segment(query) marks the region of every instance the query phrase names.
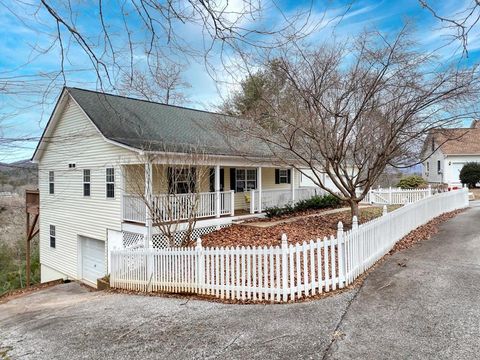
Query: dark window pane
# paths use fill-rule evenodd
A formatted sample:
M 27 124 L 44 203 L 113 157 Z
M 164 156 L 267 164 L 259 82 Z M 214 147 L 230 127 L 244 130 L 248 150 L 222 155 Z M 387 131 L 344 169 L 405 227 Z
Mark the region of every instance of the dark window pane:
M 107 198 L 114 198 L 115 196 L 114 184 L 110 183 L 106 184 L 106 194 Z
M 50 194 L 54 194 L 54 183 L 49 183 L 49 192 Z
M 84 196 L 90 196 L 90 183 L 84 183 Z
M 245 180 L 245 170 L 241 169 L 237 169 L 236 174 L 236 179 L 239 180 Z
M 50 247 L 55 248 L 56 244 L 56 230 L 54 225 L 50 225 Z
M 107 168 L 106 171 L 106 181 L 109 182 L 114 182 L 114 168 Z
M 250 190 L 255 189 L 256 187 L 256 182 L 254 181 L 248 181 L 247 184 L 247 189 Z

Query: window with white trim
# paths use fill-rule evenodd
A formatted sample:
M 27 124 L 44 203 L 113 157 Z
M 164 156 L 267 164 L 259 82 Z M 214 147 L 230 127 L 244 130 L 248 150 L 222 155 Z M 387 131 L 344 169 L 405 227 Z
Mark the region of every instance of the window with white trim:
M 51 248 L 55 248 L 56 246 L 56 229 L 54 225 L 50 225 L 49 228 L 50 237 L 49 235 L 50 241 L 50 246 Z
M 236 187 L 236 191 L 239 192 L 247 191 L 258 188 L 257 187 L 257 182 L 256 169 L 236 169 L 236 182 L 235 180 Z
M 287 169 L 279 169 L 279 183 L 282 184 L 288 184 L 289 182 L 289 178 L 288 174 L 289 170 Z
M 168 168 L 169 193 L 176 194 L 194 193 L 196 189 L 196 169 L 192 167 L 191 169 L 190 167 L 186 168 L 181 167 L 179 168 Z
M 109 198 L 114 198 L 115 196 L 115 175 L 114 168 L 106 168 L 106 197 Z
M 54 194 L 54 171 L 49 171 L 49 194 Z
M 91 173 L 90 169 L 84 169 L 83 172 L 83 196 L 88 197 L 91 195 Z

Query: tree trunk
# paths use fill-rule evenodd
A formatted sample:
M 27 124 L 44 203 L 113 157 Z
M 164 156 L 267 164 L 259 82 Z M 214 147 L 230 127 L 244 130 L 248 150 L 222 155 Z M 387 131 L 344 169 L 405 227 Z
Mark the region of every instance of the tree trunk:
M 354 200 L 350 200 L 349 203 L 351 211 L 351 216 L 353 219 L 353 216 L 357 216 L 357 219 L 359 219 L 359 202 Z

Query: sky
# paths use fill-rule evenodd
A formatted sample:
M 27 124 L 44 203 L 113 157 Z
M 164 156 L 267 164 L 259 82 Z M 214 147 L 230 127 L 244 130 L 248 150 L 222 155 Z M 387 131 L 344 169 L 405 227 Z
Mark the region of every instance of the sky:
M 62 61 L 56 36 L 56 24 L 43 8 L 39 8 L 37 1 L 23 3 L 12 1 L 0 0 L 0 22 L 2 29 L 0 41 L 0 138 L 29 140 L 0 144 L 0 162 L 9 162 L 30 158 L 44 128 L 63 85 L 95 89 L 101 88 L 114 91 L 109 83 L 100 85 L 88 57 L 69 36 L 62 37 L 64 47 L 68 48 L 68 55 L 63 61 L 66 70 L 65 79 L 58 72 Z M 261 1 L 262 9 L 252 17 L 234 18 L 244 7 L 243 0 L 228 0 L 228 6 L 233 20 L 245 28 L 279 29 L 284 26 L 286 17 L 304 14 L 311 8 L 309 23 L 319 25 L 309 36 L 308 42 L 316 42 L 349 40 L 365 30 L 376 29 L 386 34 L 395 34 L 408 21 L 414 27 L 414 35 L 420 49 L 427 51 L 437 50 L 440 57 L 450 61 L 462 55 L 459 42 L 452 42 L 451 34 L 426 10 L 422 8 L 417 0 L 312 1 L 280 0 L 274 3 Z M 174 62 L 180 62 L 184 65 L 183 80 L 189 83 L 190 87 L 184 91 L 188 101 L 181 105 L 214 111 L 225 96 L 235 85 L 228 68 L 234 69 L 235 55 L 229 50 L 222 49 L 218 44 L 212 47 L 206 64 L 202 56 L 190 54 L 179 49 L 172 50 L 166 40 L 162 50 Z M 101 24 L 98 20 L 98 1 L 71 1 L 75 8 L 73 19 L 77 28 L 86 34 L 93 43 L 102 43 L 100 36 Z M 198 24 L 183 24 L 175 21 L 172 26 L 182 45 L 201 53 L 209 45 L 208 38 Z M 145 61 L 145 48 L 140 45 L 148 42 L 145 24 L 131 16 L 128 21 L 131 38 L 136 46 L 132 61 L 139 64 Z M 112 0 L 103 9 L 108 28 L 122 29 L 123 20 L 119 15 L 119 9 Z M 467 65 L 477 64 L 480 54 L 479 30 L 474 29 L 469 37 Z M 444 0 L 432 2 L 441 14 L 454 14 L 469 1 Z M 111 40 L 116 49 L 126 49 L 126 32 L 116 31 Z M 131 59 L 125 56 L 116 61 L 123 64 Z M 112 68 L 113 77 L 119 78 L 121 72 Z

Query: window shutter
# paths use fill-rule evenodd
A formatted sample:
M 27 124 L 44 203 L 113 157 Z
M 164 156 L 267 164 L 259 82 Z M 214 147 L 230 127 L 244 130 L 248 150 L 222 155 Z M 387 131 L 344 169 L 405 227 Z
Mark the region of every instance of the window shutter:
M 174 192 L 173 175 L 173 169 L 170 167 L 168 167 L 167 170 L 168 188 L 168 192 L 169 194 L 173 194 Z
M 224 191 L 224 170 L 222 167 L 220 170 L 220 190 L 223 191 Z
M 190 193 L 194 193 L 197 192 L 197 188 L 196 186 L 197 180 L 196 182 L 197 176 L 197 171 L 196 167 L 192 167 L 191 170 L 189 178 L 190 181 L 189 186 L 189 191 Z
M 291 184 L 291 169 L 288 169 L 287 172 L 287 183 L 290 184 Z
M 209 173 L 209 177 L 210 183 L 209 181 L 210 192 L 214 192 L 215 190 L 215 168 L 210 168 Z
M 234 168 L 230 168 L 230 189 L 235 191 L 236 193 L 236 169 Z
M 280 182 L 280 180 L 279 169 L 275 169 L 275 184 L 279 184 Z

